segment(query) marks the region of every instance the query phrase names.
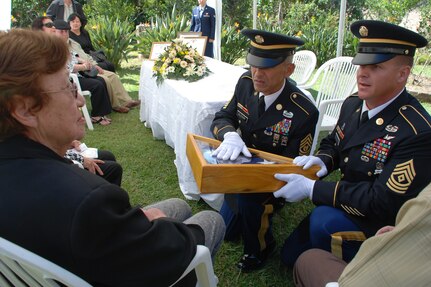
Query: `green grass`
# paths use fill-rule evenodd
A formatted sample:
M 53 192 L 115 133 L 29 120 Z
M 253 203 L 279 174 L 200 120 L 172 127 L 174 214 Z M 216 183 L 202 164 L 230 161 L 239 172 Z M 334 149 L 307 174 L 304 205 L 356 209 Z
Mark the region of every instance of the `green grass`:
M 111 113 L 112 125 L 106 126 L 95 125 L 95 131 L 88 131 L 83 141 L 89 146 L 112 151 L 124 168 L 123 183 L 122 187 L 128 192 L 133 205 L 146 205 L 163 199 L 175 197 L 184 198 L 179 188 L 176 170 L 174 163 L 175 155 L 173 149 L 166 145 L 164 141 L 155 140 L 152 136 L 151 130 L 146 128 L 139 120 L 139 109 L 133 109 L 127 114 Z M 263 269 L 253 273 L 242 274 L 236 269 L 235 264 L 242 255 L 242 243 L 228 243 L 224 242 L 217 256 L 214 268 L 219 280 L 219 286 L 252 286 L 256 287 L 279 286 L 293 286 L 292 279 L 292 272 L 281 265 L 278 252 Z M 284 240 L 300 221 L 313 207 L 311 201 L 305 201 L 301 203 L 289 204 L 274 216 L 274 233 L 277 240 L 278 248 L 280 248 Z M 119 73 L 126 88 L 134 99 L 138 99 L 140 65 L 141 61 L 132 58 L 129 63 L 125 63 Z M 195 212 L 211 208 L 201 201 L 188 201 Z M 339 176 L 339 172 L 330 175 L 327 180 L 336 180 Z M 327 134 L 321 132 L 320 139 Z

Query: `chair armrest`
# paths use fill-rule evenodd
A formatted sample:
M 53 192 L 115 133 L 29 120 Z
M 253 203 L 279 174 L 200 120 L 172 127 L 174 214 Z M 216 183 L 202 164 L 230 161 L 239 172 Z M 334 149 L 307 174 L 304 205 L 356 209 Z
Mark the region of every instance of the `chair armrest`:
M 203 286 L 214 287 L 218 284 L 218 279 L 214 273 L 212 261 L 210 251 L 206 246 L 202 245 L 197 245 L 196 253 L 194 257 L 187 268 L 183 273 L 179 279 L 170 286 L 173 286 L 194 269 L 196 273 L 198 286 Z
M 324 100 L 319 103 L 319 108 L 318 106 L 319 112 L 324 114 L 328 107 L 329 106 L 335 104 L 341 103 L 344 102 L 345 99 L 332 99 L 330 100 Z

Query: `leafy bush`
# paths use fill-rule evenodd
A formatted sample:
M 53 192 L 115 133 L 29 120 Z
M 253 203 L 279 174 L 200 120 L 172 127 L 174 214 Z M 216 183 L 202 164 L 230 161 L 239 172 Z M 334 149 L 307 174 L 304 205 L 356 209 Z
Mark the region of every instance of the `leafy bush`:
M 139 53 L 143 54 L 144 56 L 148 57 L 151 51 L 151 47 L 153 42 L 169 42 L 177 37 L 178 32 L 189 31 L 189 27 L 187 21 L 188 17 L 184 15 L 177 15 L 175 6 L 174 6 L 171 13 L 168 13 L 164 16 L 157 16 L 151 19 L 151 22 L 148 28 L 145 29 L 137 38 L 138 42 L 135 46 Z
M 136 17 L 136 11 L 133 0 L 92 0 L 87 3 L 89 4 L 83 6 L 84 14 L 89 18 L 93 18 L 97 19 L 101 17 L 108 17 L 111 19 L 120 19 L 124 21 L 128 20 L 129 22 L 133 22 Z
M 300 36 L 305 42 L 303 49 L 310 50 L 316 54 L 317 60 L 317 65 L 319 66 L 330 59 L 336 57 L 338 33 L 338 18 L 334 15 L 327 15 L 327 18 L 312 19 L 312 21 L 303 26 L 303 30 L 298 32 L 297 36 Z M 343 48 L 342 56 L 353 56 L 355 53 L 358 40 L 350 31 L 347 26 L 344 33 Z
M 134 39 L 134 28 L 127 19 L 123 20 L 117 19 L 119 18 L 114 19 L 104 16 L 97 16 L 90 19 L 86 27 L 91 36 L 95 49 L 102 49 L 105 53 L 107 58 L 114 64 L 116 69 L 120 69 L 120 64 L 122 60 L 127 60 L 128 54 L 133 50 L 133 46 L 130 45 Z
M 312 3 L 294 3 L 292 12 L 288 13 L 283 23 L 280 25 L 277 19 L 268 15 L 258 15 L 258 29 L 299 37 L 304 40 L 305 44 L 298 49 L 311 50 L 316 54 L 318 66 L 330 59 L 336 57 L 338 33 L 338 12 L 331 13 L 327 12 L 324 16 L 320 15 L 319 17 L 315 16 L 322 12 L 316 12 L 316 5 Z M 349 29 L 346 26 L 344 37 L 343 56 L 350 56 L 354 55 L 358 40 L 351 34 Z
M 12 13 L 11 22 L 11 27 L 18 27 L 22 28 L 26 27 L 30 27 L 32 23 L 35 18 L 44 14 L 52 0 L 41 0 L 37 1 L 19 0 L 12 0 L 12 8 L 11 15 Z
M 248 45 L 248 38 L 241 34 L 239 28 L 239 24 L 236 23 L 232 26 L 227 24 L 223 24 L 221 31 L 221 60 L 228 63 L 233 64 L 239 59 L 244 57 L 245 51 Z

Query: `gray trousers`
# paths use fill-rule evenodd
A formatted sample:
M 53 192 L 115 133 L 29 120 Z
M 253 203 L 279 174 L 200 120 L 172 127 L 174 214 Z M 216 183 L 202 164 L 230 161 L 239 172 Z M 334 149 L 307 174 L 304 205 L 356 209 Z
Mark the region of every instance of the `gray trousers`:
M 203 229 L 205 236 L 205 246 L 209 248 L 213 259 L 216 253 L 220 247 L 224 237 L 225 231 L 225 224 L 220 214 L 214 211 L 202 211 L 194 215 L 193 216 L 191 208 L 184 199 L 172 198 L 146 206 L 144 209 L 153 208 L 157 208 L 164 212 L 168 217 L 176 219 L 186 224 L 194 224 L 198 225 Z

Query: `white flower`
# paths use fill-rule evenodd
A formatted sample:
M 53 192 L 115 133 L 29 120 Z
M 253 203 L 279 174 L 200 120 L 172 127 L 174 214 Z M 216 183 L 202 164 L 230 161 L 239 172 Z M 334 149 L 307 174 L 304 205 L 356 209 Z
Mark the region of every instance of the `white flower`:
M 173 66 L 169 66 L 167 69 L 168 73 L 174 73 L 175 71 L 175 67 Z
M 183 68 L 187 67 L 188 63 L 187 62 L 183 60 L 183 61 L 180 62 L 180 66 Z

